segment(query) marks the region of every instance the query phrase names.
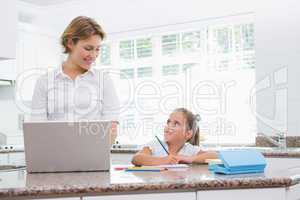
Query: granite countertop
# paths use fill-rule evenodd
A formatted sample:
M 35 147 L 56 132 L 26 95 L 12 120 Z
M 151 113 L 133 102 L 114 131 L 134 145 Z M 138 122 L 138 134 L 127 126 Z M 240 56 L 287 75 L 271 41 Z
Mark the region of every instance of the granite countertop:
M 300 168 L 295 167 L 299 161 L 299 159 L 288 158 L 294 162 L 286 163 L 281 168 L 278 163 L 282 163 L 282 158 L 267 158 L 268 164 L 265 173 L 257 174 L 230 175 L 216 175 L 208 171 L 207 165 L 198 165 L 185 169 L 170 170 L 161 172 L 133 172 L 117 171 L 113 169 L 109 172 L 87 172 L 65 173 L 43 173 L 27 174 L 24 169 L 17 171 L 12 171 L 0 172 L 0 198 L 27 198 L 34 197 L 81 196 L 115 194 L 143 193 L 150 192 L 162 192 L 167 191 L 171 192 L 184 191 L 192 191 L 218 189 L 256 188 L 287 187 L 298 183 L 299 178 L 296 174 L 300 174 Z
M 286 158 L 284 157 L 298 158 L 296 157 L 300 158 L 300 148 L 290 148 L 282 149 L 271 147 L 236 147 L 232 148 L 232 147 L 225 148 L 223 146 L 222 149 L 236 149 L 254 148 L 260 151 L 267 157 L 281 157 Z M 111 149 L 111 153 L 124 153 L 133 154 L 139 151 L 139 149 L 137 148 L 113 148 L 115 149 Z M 25 152 L 23 151 L 25 150 L 2 150 L 1 152 L 0 150 L 0 154 L 15 153 Z M 222 148 L 208 148 L 208 150 L 217 150 L 221 149 Z
M 252 149 L 256 149 L 263 153 L 264 156 L 269 157 L 280 157 L 285 158 L 289 157 L 294 158 L 300 158 L 300 148 L 289 148 L 283 149 L 271 147 L 226 147 L 223 147 L 219 148 L 207 148 L 207 150 L 211 150 L 230 149 L 247 149 L 245 148 Z M 139 149 L 135 148 L 122 148 L 118 149 L 112 149 L 111 152 L 114 153 L 131 153 L 131 154 L 135 153 L 139 151 Z
M 299 157 L 300 159 L 300 137 L 298 136 L 290 136 L 286 137 L 286 148 L 280 148 L 276 147 L 272 144 L 269 142 L 270 138 L 263 136 L 257 136 L 256 139 L 255 144 L 251 145 L 246 145 L 236 146 L 228 144 L 230 146 L 223 146 L 207 145 L 207 144 L 202 146 L 202 148 L 209 150 L 231 149 L 250 148 L 254 148 L 262 152 L 265 156 L 270 157 L 290 157 L 294 158 Z M 111 150 L 111 153 L 126 153 L 130 154 L 135 153 L 139 151 L 141 147 L 137 145 L 115 144 L 114 144 Z M 0 146 L 0 154 L 24 152 L 24 147 L 20 146 L 3 145 L 5 146 Z M 273 138 L 275 137 L 270 137 Z
M 259 152 L 260 150 L 264 156 L 269 157 L 281 157 L 285 158 L 289 157 L 296 158 L 300 158 L 300 148 L 296 148 L 299 149 L 298 151 L 289 149 L 284 150 L 283 148 L 282 150 L 274 148 L 262 149 L 261 150 L 258 148 Z M 139 150 L 140 149 L 126 148 L 122 148 L 118 149 L 113 149 L 112 148 L 111 153 L 124 153 L 133 154 L 138 152 Z M 0 150 L 0 154 L 15 153 L 20 153 L 25 151 L 21 150 L 2 150 L 1 152 Z M 216 150 L 213 148 L 209 149 L 212 150 Z M 245 149 L 244 147 L 243 149 Z

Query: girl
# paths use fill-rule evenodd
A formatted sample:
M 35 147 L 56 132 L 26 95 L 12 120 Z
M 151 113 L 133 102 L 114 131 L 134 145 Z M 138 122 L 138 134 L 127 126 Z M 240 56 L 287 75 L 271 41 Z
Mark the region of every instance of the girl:
M 60 120 L 69 121 L 92 120 L 110 120 L 114 121 L 112 125 L 112 132 L 111 142 L 113 143 L 117 133 L 116 126 L 118 115 L 119 102 L 116 93 L 115 88 L 107 72 L 105 73 L 99 70 L 93 69 L 92 66 L 99 54 L 100 44 L 104 38 L 105 34 L 100 25 L 94 20 L 88 17 L 80 16 L 72 20 L 63 33 L 61 37 L 61 45 L 68 56 L 65 62 L 55 70 L 51 71 L 40 77 L 37 81 L 34 92 L 32 102 L 32 120 Z
M 184 108 L 178 108 L 173 111 L 170 115 L 166 125 L 164 129 L 164 142 L 161 143 L 157 141 L 145 146 L 142 150 L 135 154 L 131 162 L 135 165 L 153 165 L 170 164 L 185 163 L 189 164 L 196 163 L 203 163 L 207 159 L 212 159 L 217 158 L 217 152 L 202 151 L 199 146 L 199 128 L 197 124 L 198 118 L 199 116 L 195 115 L 191 112 Z

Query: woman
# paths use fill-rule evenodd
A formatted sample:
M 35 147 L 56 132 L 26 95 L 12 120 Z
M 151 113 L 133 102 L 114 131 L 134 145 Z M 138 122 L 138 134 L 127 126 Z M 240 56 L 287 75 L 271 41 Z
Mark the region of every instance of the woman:
M 72 20 L 63 33 L 61 37 L 61 43 L 64 49 L 64 53 L 68 54 L 67 59 L 59 68 L 40 77 L 37 82 L 35 88 L 32 101 L 32 120 L 60 120 L 69 121 L 92 120 L 110 120 L 114 121 L 112 125 L 112 133 L 111 142 L 112 144 L 116 136 L 116 124 L 118 119 L 119 103 L 113 83 L 109 76 L 107 71 L 93 69 L 92 66 L 99 54 L 100 44 L 104 38 L 105 34 L 101 27 L 95 20 L 83 16 L 79 16 Z

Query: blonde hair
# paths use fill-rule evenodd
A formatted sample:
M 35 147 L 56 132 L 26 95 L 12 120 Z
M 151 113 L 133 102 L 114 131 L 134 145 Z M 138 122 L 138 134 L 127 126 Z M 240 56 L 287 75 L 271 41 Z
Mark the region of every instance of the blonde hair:
M 199 129 L 198 122 L 200 121 L 200 117 L 197 113 L 196 115 L 192 113 L 192 112 L 185 108 L 178 108 L 173 111 L 174 112 L 179 112 L 184 114 L 186 118 L 187 124 L 187 130 L 192 130 L 192 134 L 193 134 L 191 138 L 186 142 L 188 142 L 193 145 L 199 145 L 200 136 L 199 135 Z
M 75 18 L 74 18 L 64 31 L 61 37 L 61 45 L 62 45 L 64 49 L 64 53 L 70 53 L 70 50 L 67 45 L 70 39 L 71 40 L 72 40 L 75 45 L 79 40 L 83 40 L 88 38 L 93 35 L 99 35 L 103 41 L 104 37 L 105 39 L 105 33 L 100 25 L 93 19 L 88 17 L 83 16 L 79 16 Z

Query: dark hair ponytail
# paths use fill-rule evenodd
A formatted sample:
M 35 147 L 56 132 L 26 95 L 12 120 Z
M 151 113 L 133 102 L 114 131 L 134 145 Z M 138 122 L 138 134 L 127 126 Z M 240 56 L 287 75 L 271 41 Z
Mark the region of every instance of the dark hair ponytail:
M 185 108 L 178 108 L 173 111 L 174 112 L 179 112 L 183 113 L 186 117 L 188 127 L 187 128 L 188 130 L 192 130 L 193 135 L 192 136 L 187 142 L 191 143 L 190 144 L 199 146 L 200 138 L 199 128 L 198 123 L 200 120 L 200 115 L 198 114 L 193 114 L 192 112 Z

